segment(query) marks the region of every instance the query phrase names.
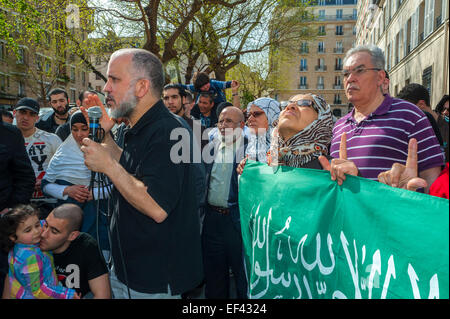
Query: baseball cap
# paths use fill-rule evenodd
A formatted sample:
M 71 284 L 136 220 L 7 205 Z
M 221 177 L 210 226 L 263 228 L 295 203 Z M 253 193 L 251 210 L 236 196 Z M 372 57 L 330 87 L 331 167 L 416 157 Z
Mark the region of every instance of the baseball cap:
M 35 99 L 26 97 L 19 100 L 15 108 L 15 110 L 26 109 L 30 110 L 38 114 L 39 114 L 40 107 L 38 102 Z

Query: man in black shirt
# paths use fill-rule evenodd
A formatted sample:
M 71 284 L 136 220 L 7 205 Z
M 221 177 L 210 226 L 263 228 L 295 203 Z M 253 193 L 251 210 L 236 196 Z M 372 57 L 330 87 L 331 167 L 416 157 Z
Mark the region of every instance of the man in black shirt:
M 84 297 L 90 293 L 94 299 L 109 299 L 111 296 L 111 291 L 108 270 L 103 256 L 100 252 L 96 240 L 87 233 L 82 233 L 78 230 L 81 228 L 83 211 L 77 205 L 71 204 L 64 204 L 54 209 L 48 216 L 45 221 L 40 244 L 40 248 L 44 251 L 52 251 L 54 258 L 55 269 L 59 280 L 63 285 L 69 288 L 73 288 Z
M 69 99 L 68 95 L 66 91 L 60 88 L 56 88 L 49 92 L 48 97 L 51 106 L 54 112 L 48 112 L 50 113 L 45 115 L 36 123 L 36 127 L 40 129 L 51 133 L 55 133 L 58 127 L 63 124 L 67 122 L 69 118 Z
M 108 80 L 105 86 L 106 102 L 110 105 L 112 118 L 128 118 L 130 125 L 124 132 L 124 149 L 120 149 L 109 134 L 105 134 L 103 144 L 96 143 L 89 139 L 84 139 L 82 149 L 84 153 L 86 166 L 90 169 L 107 175 L 114 185 L 114 211 L 111 224 L 112 232 L 112 252 L 114 269 L 111 273 L 111 283 L 114 296 L 120 298 L 136 297 L 141 298 L 180 298 L 181 294 L 194 288 L 202 281 L 203 277 L 199 221 L 194 168 L 193 164 L 183 162 L 175 164 L 171 157 L 171 149 L 179 141 L 171 139 L 171 132 L 175 129 L 184 127 L 181 119 L 170 112 L 160 100 L 164 83 L 164 74 L 162 64 L 157 57 L 148 51 L 140 49 L 123 49 L 113 53 L 110 59 L 107 72 Z M 108 133 L 113 126 L 115 122 L 108 117 L 105 109 L 97 97 L 92 95 L 92 101 L 88 105 L 101 105 L 104 114 L 100 120 L 101 127 Z M 191 137 L 187 142 L 192 151 Z M 86 115 L 86 110 L 81 108 Z

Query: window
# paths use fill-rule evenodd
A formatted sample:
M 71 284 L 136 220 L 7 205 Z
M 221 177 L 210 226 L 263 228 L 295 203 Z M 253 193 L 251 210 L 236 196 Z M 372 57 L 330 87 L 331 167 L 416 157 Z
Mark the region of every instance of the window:
M 422 85 L 427 88 L 427 89 L 431 97 L 432 95 L 432 66 L 425 68 L 422 75 Z
M 317 85 L 317 89 L 324 89 L 324 78 L 323 76 L 319 76 L 318 79 Z
M 323 36 L 326 35 L 325 28 L 325 26 L 319 26 L 318 29 L 318 34 L 319 36 Z
M 353 9 L 353 11 L 352 18 L 356 20 L 357 18 L 357 9 Z
M 335 65 L 335 70 L 338 71 L 342 70 L 342 58 L 336 58 Z
M 336 53 L 343 53 L 343 45 L 342 41 L 337 41 L 336 43 L 336 47 L 334 51 Z
M 81 74 L 82 81 L 81 79 L 82 82 L 82 85 L 85 85 L 86 79 L 86 72 L 82 71 Z
M 325 10 L 319 10 L 319 19 L 321 20 L 325 19 Z
M 318 53 L 325 53 L 324 43 L 325 42 L 322 41 L 318 42 Z
M 342 89 L 342 85 L 341 78 L 340 76 L 335 76 L 335 80 L 334 89 Z
M 17 56 L 17 60 L 16 63 L 19 64 L 24 64 L 25 62 L 25 52 L 24 48 L 18 48 Z
M 342 104 L 342 100 L 341 99 L 340 94 L 335 94 L 334 97 L 334 104 Z
M 0 74 L 0 92 L 6 92 L 7 88 L 7 84 L 6 75 L 1 73 Z
M 4 42 L 0 41 L 0 60 L 5 60 L 6 56 L 6 46 Z
M 300 65 L 300 71 L 307 71 L 307 59 L 303 59 L 303 58 L 299 61 L 301 62 Z
M 387 49 L 386 61 L 387 67 L 387 71 L 390 71 L 391 67 L 391 45 L 389 42 Z
M 326 66 L 324 64 L 324 60 L 325 59 L 321 58 L 319 59 L 318 60 L 318 65 L 317 65 L 315 70 L 318 71 L 326 71 Z
M 300 53 L 309 53 L 309 50 L 307 42 L 302 42 L 300 48 Z
M 416 11 L 413 14 L 411 18 L 411 28 L 410 47 L 411 52 L 418 44 L 418 36 L 419 16 L 419 11 L 420 7 L 417 7 Z
M 448 0 L 442 0 L 441 5 L 441 10 L 442 14 L 441 21 L 445 21 L 445 20 L 448 16 Z
M 436 0 L 425 0 L 425 4 L 424 23 L 424 38 L 425 38 L 430 34 L 433 32 L 434 22 L 434 1 Z
M 75 67 L 70 67 L 70 81 L 75 82 Z
M 19 81 L 18 84 L 18 96 L 23 97 L 25 96 L 25 85 L 23 81 Z
M 341 9 L 337 9 L 336 12 L 336 19 L 338 19 L 338 20 L 342 19 L 343 15 L 343 10 Z
M 343 27 L 342 25 L 338 25 L 337 27 L 336 25 L 336 30 L 335 34 L 338 35 L 343 35 Z
M 307 77 L 303 76 L 301 76 L 300 79 L 299 89 L 306 89 L 308 88 L 307 83 Z
M 97 56 L 95 62 L 96 65 L 101 65 L 102 60 L 101 57 Z
M 43 69 L 43 58 L 40 54 L 36 53 L 35 57 L 37 69 L 40 71 L 44 70 Z

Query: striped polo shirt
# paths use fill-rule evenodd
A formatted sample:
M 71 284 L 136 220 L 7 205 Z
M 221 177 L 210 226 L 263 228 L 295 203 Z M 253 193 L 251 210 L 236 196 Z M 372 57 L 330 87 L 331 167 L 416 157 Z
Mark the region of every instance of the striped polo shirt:
M 425 114 L 414 104 L 386 95 L 382 104 L 372 113 L 358 124 L 354 117 L 354 110 L 337 121 L 333 129 L 333 135 L 330 155 L 334 158 L 339 158 L 339 146 L 342 133 L 347 132 L 347 157 L 355 163 L 363 177 L 377 181 L 378 174 L 391 168 L 395 162 L 406 164 L 409 139 L 414 138 L 418 141 L 418 172 L 435 167 L 444 165 L 444 157 L 434 132 Z

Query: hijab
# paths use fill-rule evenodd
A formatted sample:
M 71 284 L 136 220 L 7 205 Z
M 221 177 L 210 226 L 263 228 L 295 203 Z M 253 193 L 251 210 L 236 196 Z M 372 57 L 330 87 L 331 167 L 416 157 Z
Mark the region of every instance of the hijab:
M 273 132 L 272 144 L 270 151 L 270 164 L 274 166 L 279 165 L 284 165 L 294 167 L 302 167 L 306 164 L 322 155 L 328 155 L 330 142 L 331 143 L 333 123 L 330 107 L 322 97 L 312 95 L 314 101 L 313 106 L 318 114 L 318 118 L 285 142 L 278 133 L 277 128 Z
M 91 175 L 91 171 L 84 165 L 84 155 L 71 133 L 69 136 L 58 148 L 50 161 L 44 178 L 53 184 L 57 180 L 63 180 L 75 185 L 82 185 L 89 186 Z M 85 118 L 81 111 L 77 111 L 71 116 L 70 123 L 71 128 L 75 123 L 82 123 L 87 125 Z
M 246 155 L 248 155 L 250 159 L 262 162 L 267 163 L 267 154 L 270 148 L 272 132 L 275 126 L 277 125 L 280 112 L 280 103 L 272 98 L 263 98 L 259 98 L 248 104 L 247 108 L 247 112 L 249 112 L 253 104 L 263 110 L 267 118 L 268 122 L 268 128 L 265 134 L 259 135 L 251 133 L 249 137 L 249 142 L 246 151 Z

